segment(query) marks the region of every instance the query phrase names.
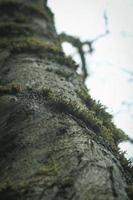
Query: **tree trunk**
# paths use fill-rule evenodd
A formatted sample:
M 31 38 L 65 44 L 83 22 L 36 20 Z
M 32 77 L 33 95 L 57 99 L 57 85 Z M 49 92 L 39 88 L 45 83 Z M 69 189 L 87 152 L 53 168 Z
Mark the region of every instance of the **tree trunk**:
M 90 98 L 80 76 L 75 73 L 76 66 L 71 59 L 65 57 L 62 52 L 59 40 L 54 27 L 53 15 L 46 5 L 43 0 L 0 0 L 0 102 L 0 200 L 127 200 L 128 198 L 126 191 L 127 186 L 124 172 L 120 162 L 117 157 L 117 149 L 114 137 L 109 129 L 106 125 L 108 121 L 102 119 L 98 105 L 94 105 L 94 101 Z M 106 113 L 101 109 L 105 118 Z M 113 128 L 112 122 L 109 122 Z

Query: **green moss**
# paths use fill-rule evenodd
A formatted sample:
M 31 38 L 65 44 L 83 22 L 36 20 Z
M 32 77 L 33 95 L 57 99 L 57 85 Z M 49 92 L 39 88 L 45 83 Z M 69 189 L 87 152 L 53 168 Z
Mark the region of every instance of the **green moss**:
M 120 129 L 116 128 L 116 127 L 112 121 L 112 115 L 107 112 L 106 111 L 106 107 L 105 107 L 99 102 L 97 102 L 91 98 L 87 91 L 88 90 L 83 89 L 79 91 L 77 91 L 77 93 L 83 101 L 88 108 L 90 110 L 94 112 L 96 117 L 100 120 L 102 125 L 108 129 L 110 133 L 111 132 L 112 133 L 111 136 L 113 139 L 116 145 L 119 143 L 128 139 L 128 136 Z
M 131 160 L 127 160 L 125 157 L 126 151 L 124 151 L 124 152 L 119 149 L 118 148 L 119 154 L 119 159 L 121 162 L 124 169 L 130 172 L 132 178 L 133 180 L 133 168 L 132 161 Z
M 63 56 L 61 57 L 57 56 L 56 59 L 57 62 L 62 65 L 66 65 L 66 66 L 71 68 L 72 69 L 77 70 L 78 66 L 72 58 L 71 56 L 65 57 L 67 56 Z
M 12 38 L 8 38 L 8 39 L 3 37 L 1 41 L 0 39 L 0 48 L 6 48 L 11 51 L 10 52 L 14 54 L 17 53 L 26 52 L 31 53 L 29 52 L 34 53 L 40 57 L 41 58 L 43 58 L 47 56 L 48 59 L 55 61 L 60 64 L 64 66 L 64 65 L 74 70 L 78 69 L 77 68 L 77 66 L 75 63 L 70 57 L 66 57 L 62 51 L 61 52 L 61 48 L 56 45 L 54 45 L 47 43 L 46 42 L 35 37 L 26 37 Z M 54 53 L 54 57 L 53 55 Z
M 72 115 L 81 120 L 88 126 L 88 128 L 95 132 L 97 134 L 103 137 L 111 146 L 114 152 L 117 152 L 117 146 L 119 142 L 123 141 L 128 139 L 127 135 L 120 129 L 116 128 L 116 127 L 112 122 L 112 116 L 106 112 L 102 106 L 98 104 L 88 96 L 88 105 L 88 109 L 82 104 L 78 102 L 65 97 L 61 95 L 56 94 L 49 88 L 43 88 L 43 93 L 45 97 L 49 99 L 50 102 L 51 100 L 51 104 L 55 104 L 57 109 L 59 110 L 63 110 L 64 112 L 72 114 Z M 101 114 L 100 112 L 101 109 Z
M 50 176 L 57 176 L 59 171 L 59 167 L 57 163 L 53 162 L 52 163 L 48 163 L 40 167 L 39 170 L 38 170 L 36 175 L 40 175 L 43 176 L 41 175 Z
M 63 54 L 60 50 L 60 49 L 53 45 L 51 45 L 42 40 L 39 39 L 35 37 L 21 37 L 19 38 L 11 38 L 13 39 L 2 38 L 2 40 L 0 42 L 0 47 L 3 48 L 8 48 L 12 51 L 10 52 L 19 52 L 26 51 L 26 49 L 29 53 L 30 50 L 35 51 L 43 52 L 45 51 L 47 53 L 54 53 L 59 55 L 63 55 Z
M 101 135 L 106 140 L 111 144 L 113 149 L 115 148 L 115 144 L 113 138 L 112 133 L 109 129 L 104 126 L 102 120 L 98 119 L 94 112 L 88 109 L 81 104 L 77 103 L 77 101 L 74 101 L 70 99 L 59 95 L 54 93 L 50 88 L 43 88 L 43 93 L 46 98 L 50 101 L 51 101 L 52 106 L 54 103 L 58 109 L 59 110 L 63 110 L 64 112 L 72 114 L 72 115 L 81 120 L 84 121 L 84 122 L 90 129 L 96 133 Z
M 11 188 L 12 190 L 19 191 L 17 190 L 21 191 L 29 189 L 34 187 L 35 186 L 39 186 L 39 182 L 41 179 L 41 185 L 43 179 L 43 187 L 44 187 L 53 183 L 54 179 L 55 181 L 60 171 L 60 166 L 58 162 L 52 158 L 52 159 L 48 161 L 48 163 L 41 165 L 36 171 L 34 175 L 30 177 L 25 180 L 26 179 L 11 180 L 10 177 L 7 177 L 5 181 L 0 183 L 0 192 L 6 190 L 7 188 Z
M 102 118 L 104 120 L 110 121 L 108 122 L 110 123 L 112 119 L 112 115 L 107 112 L 106 111 L 106 107 L 104 106 L 99 102 L 97 102 L 91 98 L 91 96 L 89 95 L 87 90 L 83 89 L 79 91 L 77 91 L 77 93 L 81 98 L 86 105 L 89 109 L 94 111 L 96 113 L 97 117 Z
M 129 185 L 127 189 L 127 193 L 130 199 L 132 200 L 133 196 L 133 185 Z
M 128 136 L 129 135 L 125 134 L 125 132 L 118 128 L 117 129 L 115 125 L 113 126 L 112 124 L 113 128 L 114 129 L 112 129 L 114 141 L 117 143 L 115 144 L 119 144 L 121 142 L 128 140 Z
M 131 185 L 133 182 L 133 164 L 131 160 L 126 159 L 125 154 L 127 153 L 124 151 L 125 152 L 121 151 L 118 147 L 118 152 L 117 157 L 119 160 L 123 168 L 125 173 L 125 177 L 128 185 Z M 128 191 L 128 192 L 129 197 L 132 193 L 133 195 L 132 191 L 133 193 L 133 187 L 130 188 L 129 186 Z

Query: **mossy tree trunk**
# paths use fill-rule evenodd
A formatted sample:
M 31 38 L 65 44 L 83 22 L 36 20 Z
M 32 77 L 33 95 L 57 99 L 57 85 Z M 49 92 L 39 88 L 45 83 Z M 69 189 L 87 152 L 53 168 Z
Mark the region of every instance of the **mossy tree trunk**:
M 127 186 L 124 172 L 117 155 L 116 141 L 114 139 L 113 133 L 118 131 L 112 123 L 109 115 L 98 105 L 89 96 L 81 78 L 75 72 L 76 66 L 71 59 L 67 58 L 63 55 L 59 41 L 54 26 L 53 15 L 43 0 L 0 0 L 0 199 L 3 200 L 116 200 L 124 200 L 128 199 L 126 191 Z

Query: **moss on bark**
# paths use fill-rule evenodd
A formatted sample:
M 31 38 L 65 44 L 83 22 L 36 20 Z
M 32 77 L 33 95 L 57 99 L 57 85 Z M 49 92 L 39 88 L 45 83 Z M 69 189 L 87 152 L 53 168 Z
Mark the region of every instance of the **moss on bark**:
M 0 134 L 0 156 L 2 165 L 0 167 L 0 197 L 3 200 L 11 199 L 16 200 L 60 199 L 87 200 L 88 198 L 92 200 L 108 200 L 106 199 L 124 200 L 128 199 L 126 191 L 127 184 L 125 178 L 131 181 L 129 170 L 128 162 L 120 153 L 117 147 L 118 142 L 126 137 L 112 122 L 112 116 L 106 112 L 102 105 L 91 99 L 80 77 L 76 72 L 77 65 L 63 54 L 55 31 L 51 12 L 45 7 L 45 13 L 43 13 L 40 7 L 35 6 L 37 1 L 8 1 L 0 1 L 0 9 L 2 18 L 4 17 L 4 13 L 8 11 L 7 16 L 3 19 L 11 18 L 11 24 L 7 24 L 7 27 L 14 28 L 12 31 L 16 31 L 16 37 L 12 38 L 3 37 L 6 30 L 4 26 L 1 26 L 2 41 L 0 39 L 0 48 L 8 52 L 0 70 L 1 81 L 0 92 L 0 123 L 1 127 Z M 37 31 L 36 37 L 25 37 L 18 34 L 21 28 L 24 32 L 23 20 L 27 22 L 27 15 L 38 20 L 39 26 L 43 26 L 43 22 L 45 22 L 44 30 L 46 34 L 50 32 L 54 35 L 48 41 L 46 37 L 41 38 Z M 20 27 L 15 21 L 20 12 L 20 18 L 25 14 L 26 18 L 22 20 Z M 122 165 L 128 172 L 123 170 Z

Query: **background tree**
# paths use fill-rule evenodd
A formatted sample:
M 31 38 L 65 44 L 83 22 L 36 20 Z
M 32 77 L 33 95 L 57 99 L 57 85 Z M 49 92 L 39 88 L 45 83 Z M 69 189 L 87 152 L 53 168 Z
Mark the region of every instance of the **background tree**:
M 77 65 L 69 58 L 65 57 L 62 51 L 58 36 L 54 28 L 53 15 L 43 0 L 0 0 L 0 101 L 0 158 L 1 162 L 0 169 L 0 199 L 5 200 L 43 200 L 63 200 L 67 199 L 76 200 L 105 200 L 110 200 L 114 199 L 121 200 L 129 199 L 132 194 L 132 169 L 129 163 L 119 151 L 117 146 L 120 141 L 128 137 L 112 123 L 112 116 L 106 112 L 102 105 L 95 102 L 90 96 L 84 84 L 81 76 L 76 74 Z

